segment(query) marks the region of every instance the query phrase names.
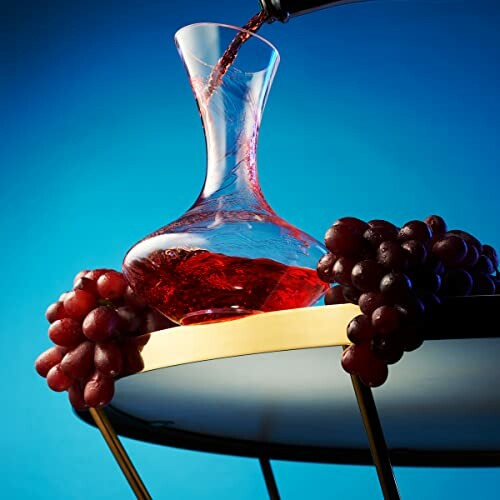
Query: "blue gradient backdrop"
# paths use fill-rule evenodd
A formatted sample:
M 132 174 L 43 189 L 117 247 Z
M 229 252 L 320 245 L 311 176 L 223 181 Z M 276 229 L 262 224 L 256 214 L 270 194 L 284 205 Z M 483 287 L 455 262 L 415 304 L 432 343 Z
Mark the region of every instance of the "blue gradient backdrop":
M 13 0 L 0 3 L 1 60 L 0 178 L 3 294 L 0 304 L 2 411 L 0 415 L 0 487 L 3 498 L 100 499 L 133 497 L 98 433 L 73 417 L 64 395 L 50 392 L 32 368 L 35 357 L 48 346 L 44 309 L 70 284 L 74 274 L 82 268 L 109 266 L 119 268 L 126 249 L 141 237 L 183 213 L 196 198 L 204 176 L 205 147 L 195 103 L 171 37 L 179 27 L 193 22 L 214 21 L 240 25 L 258 9 L 255 1 L 77 1 Z M 292 20 L 289 24 L 265 26 L 261 32 L 278 46 L 282 60 L 263 121 L 259 151 L 260 181 L 270 203 L 282 216 L 319 238 L 334 219 L 348 214 L 366 218 L 386 218 L 397 223 L 435 213 L 500 248 L 498 177 L 500 122 L 500 4 L 496 1 L 452 1 L 376 2 L 331 9 Z M 155 498 L 256 499 L 266 496 L 257 461 L 163 448 L 129 440 L 123 440 Z M 275 462 L 273 466 L 284 499 L 381 498 L 373 468 Z M 500 470 L 423 469 L 397 468 L 396 473 L 403 499 L 499 499 Z

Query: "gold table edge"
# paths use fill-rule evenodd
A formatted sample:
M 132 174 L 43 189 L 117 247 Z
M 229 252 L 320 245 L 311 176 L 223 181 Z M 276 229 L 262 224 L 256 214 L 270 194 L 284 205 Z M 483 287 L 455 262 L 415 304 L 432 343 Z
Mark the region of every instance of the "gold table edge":
M 346 335 L 346 326 L 352 318 L 360 313 L 359 307 L 352 304 L 310 307 L 258 314 L 234 320 L 201 325 L 180 326 L 152 333 L 142 352 L 144 367 L 141 373 L 185 364 L 239 356 L 293 350 L 346 345 L 350 343 Z

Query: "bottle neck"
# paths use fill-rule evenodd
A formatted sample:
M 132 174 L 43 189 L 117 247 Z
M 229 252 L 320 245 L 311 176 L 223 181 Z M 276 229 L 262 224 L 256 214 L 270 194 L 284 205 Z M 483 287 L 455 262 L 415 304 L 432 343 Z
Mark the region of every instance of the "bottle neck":
M 355 3 L 368 0 L 260 0 L 260 4 L 262 9 L 268 16 L 272 20 L 277 20 L 285 23 L 289 18 L 298 16 L 328 7 L 340 6 L 344 4 Z

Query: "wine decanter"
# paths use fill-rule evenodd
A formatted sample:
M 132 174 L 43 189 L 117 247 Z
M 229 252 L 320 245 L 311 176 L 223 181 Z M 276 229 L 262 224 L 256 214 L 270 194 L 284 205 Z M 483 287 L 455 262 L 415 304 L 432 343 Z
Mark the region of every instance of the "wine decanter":
M 131 248 L 124 259 L 123 271 L 132 288 L 151 305 L 176 323 L 189 324 L 225 320 L 256 313 L 310 306 L 326 292 L 327 285 L 318 279 L 315 268 L 325 249 L 318 241 L 280 218 L 264 199 L 257 177 L 256 150 L 261 117 L 279 61 L 278 51 L 262 37 L 234 27 L 210 23 L 201 23 L 181 28 L 174 39 L 189 76 L 201 117 L 206 140 L 207 161 L 205 182 L 198 199 L 184 215 L 143 239 Z M 247 40 L 230 57 L 224 51 L 236 37 Z

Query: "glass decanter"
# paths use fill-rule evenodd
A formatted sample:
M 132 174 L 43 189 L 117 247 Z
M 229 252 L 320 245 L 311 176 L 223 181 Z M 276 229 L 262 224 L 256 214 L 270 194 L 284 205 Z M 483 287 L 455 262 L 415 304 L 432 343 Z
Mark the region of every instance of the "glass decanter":
M 128 251 L 123 264 L 123 272 L 133 289 L 153 307 L 175 322 L 185 325 L 230 319 L 256 313 L 310 306 L 325 293 L 327 285 L 319 280 L 316 273 L 316 264 L 326 250 L 318 241 L 280 218 L 264 199 L 257 177 L 256 150 L 261 117 L 279 60 L 278 51 L 262 37 L 234 27 L 210 23 L 201 23 L 182 28 L 175 35 L 176 44 L 189 76 L 201 117 L 205 134 L 207 151 L 207 167 L 204 185 L 196 202 L 183 216 L 143 239 Z M 248 39 L 239 49 L 233 64 L 228 64 L 222 77 L 218 62 L 237 33 Z

